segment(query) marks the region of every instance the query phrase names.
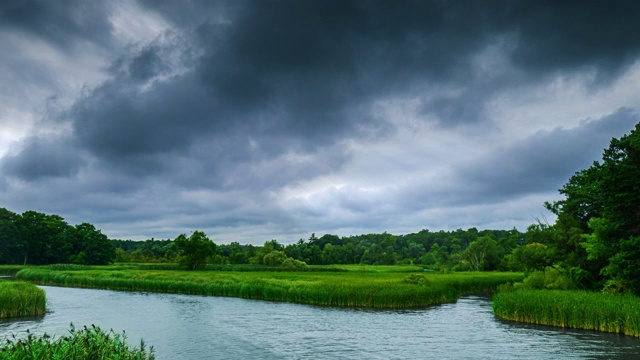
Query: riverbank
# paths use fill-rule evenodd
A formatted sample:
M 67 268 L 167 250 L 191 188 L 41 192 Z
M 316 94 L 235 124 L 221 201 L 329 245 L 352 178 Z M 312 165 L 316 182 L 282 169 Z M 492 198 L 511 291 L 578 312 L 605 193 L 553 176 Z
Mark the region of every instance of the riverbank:
M 135 291 L 142 291 L 197 295 L 222 296 L 338 307 L 389 308 L 407 308 L 424 307 L 456 301 L 462 295 L 483 293 L 495 290 L 499 284 L 522 280 L 523 273 L 453 273 L 449 274 L 423 273 L 350 271 L 338 272 L 244 272 L 149 270 L 119 270 L 102 267 L 97 269 L 62 270 L 49 268 L 30 268 L 19 271 L 16 276 L 21 279 L 44 285 Z
M 6 339 L 0 346 L 0 358 L 6 360 L 43 359 L 83 359 L 122 360 L 151 360 L 155 359 L 153 348 L 147 350 L 142 340 L 139 348 L 131 348 L 126 344 L 126 334 L 115 333 L 113 330 L 105 331 L 95 326 L 88 327 L 78 330 L 72 324 L 68 335 L 55 339 L 46 334 L 40 337 L 30 335 L 24 339 Z
M 494 295 L 493 300 L 493 309 L 496 316 L 503 319 L 521 322 L 536 324 L 624 334 L 640 338 L 640 298 L 636 296 L 625 294 L 610 295 L 584 291 L 560 290 L 535 290 L 521 289 L 512 291 L 501 292 Z
M 20 281 L 0 280 L 0 318 L 8 318 L 26 316 L 32 316 L 43 315 L 46 310 L 46 299 L 45 292 L 33 284 Z

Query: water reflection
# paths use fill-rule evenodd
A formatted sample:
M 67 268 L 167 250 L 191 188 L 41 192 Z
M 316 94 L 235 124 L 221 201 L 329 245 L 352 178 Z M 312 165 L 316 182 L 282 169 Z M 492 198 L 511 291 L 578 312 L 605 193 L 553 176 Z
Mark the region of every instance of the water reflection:
M 50 312 L 41 318 L 0 323 L 0 340 L 13 332 L 23 337 L 27 328 L 35 333 L 66 334 L 71 321 L 77 326 L 95 324 L 105 329 L 126 330 L 130 344 L 136 344 L 142 338 L 155 347 L 157 359 L 364 359 L 396 359 L 419 358 L 454 359 L 640 359 L 640 340 L 623 336 L 518 324 L 496 320 L 486 299 L 479 297 L 467 297 L 456 302 L 426 309 L 393 311 L 326 308 L 292 304 L 224 298 L 44 287 L 47 293 Z

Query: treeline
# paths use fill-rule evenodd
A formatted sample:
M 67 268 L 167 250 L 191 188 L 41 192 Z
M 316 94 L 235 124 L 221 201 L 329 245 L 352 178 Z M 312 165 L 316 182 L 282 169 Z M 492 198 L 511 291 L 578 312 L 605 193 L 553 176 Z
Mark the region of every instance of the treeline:
M 329 234 L 317 238 L 314 233 L 307 240 L 301 239 L 296 243 L 285 245 L 275 240 L 268 241 L 262 246 L 244 245 L 234 242 L 227 244 L 218 244 L 214 253 L 207 262 L 215 264 L 257 264 L 268 265 L 288 258 L 311 265 L 350 264 L 384 265 L 405 264 L 425 265 L 435 270 L 452 271 L 491 270 L 508 270 L 513 264 L 510 255 L 515 248 L 527 243 L 527 235 L 515 230 L 479 230 L 472 228 L 467 230 L 445 231 L 433 232 L 426 230 L 406 235 L 378 234 L 367 234 L 345 237 Z M 179 262 L 183 254 L 179 252 L 170 240 L 158 240 L 152 239 L 147 241 L 113 240 L 116 251 L 116 262 Z
M 112 262 L 115 258 L 115 247 L 103 233 L 88 222 L 73 226 L 69 224 L 61 217 L 57 215 L 49 215 L 33 211 L 27 211 L 21 214 L 14 213 L 4 208 L 0 208 L 0 264 L 24 264 L 39 265 L 61 263 L 66 263 L 92 265 L 103 265 Z

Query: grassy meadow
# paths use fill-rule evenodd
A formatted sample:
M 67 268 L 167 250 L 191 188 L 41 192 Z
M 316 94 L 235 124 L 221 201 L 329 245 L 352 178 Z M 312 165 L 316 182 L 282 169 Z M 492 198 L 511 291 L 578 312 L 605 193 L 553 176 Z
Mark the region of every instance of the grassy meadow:
M 95 326 L 87 327 L 78 331 L 72 326 L 68 336 L 54 339 L 45 334 L 41 337 L 37 337 L 31 334 L 25 339 L 8 339 L 0 345 L 0 359 L 7 360 L 42 359 L 67 359 L 72 360 L 91 359 L 114 360 L 154 360 L 153 349 L 146 350 L 144 342 L 140 343 L 140 348 L 130 348 L 126 343 L 126 335 L 113 332 L 113 330 L 106 332 Z
M 232 297 L 273 301 L 281 301 L 323 306 L 381 308 L 399 308 L 422 307 L 455 301 L 461 295 L 492 291 L 499 285 L 506 282 L 522 281 L 523 273 L 458 273 L 444 274 L 423 272 L 419 266 L 412 269 L 421 271 L 409 273 L 410 268 L 404 267 L 399 273 L 400 267 L 379 268 L 371 266 L 350 266 L 342 269 L 347 271 L 326 271 L 284 272 L 147 270 L 100 267 L 95 269 L 83 267 L 75 268 L 52 267 L 26 268 L 17 273 L 18 278 L 40 284 L 49 285 L 133 291 L 142 291 Z
M 7 318 L 25 316 L 30 316 L 43 315 L 46 310 L 46 301 L 45 292 L 33 284 L 26 282 L 18 281 L 0 280 L 0 318 Z
M 494 295 L 493 300 L 494 314 L 503 319 L 529 323 L 624 334 L 640 338 L 640 297 L 626 294 L 604 294 L 593 292 L 561 290 L 535 290 L 521 289 L 513 291 L 500 292 Z

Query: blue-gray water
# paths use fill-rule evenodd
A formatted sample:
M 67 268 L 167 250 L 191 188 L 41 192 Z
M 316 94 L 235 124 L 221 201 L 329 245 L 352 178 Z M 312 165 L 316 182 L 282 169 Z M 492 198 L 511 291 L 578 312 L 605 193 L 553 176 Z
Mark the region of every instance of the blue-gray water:
M 48 299 L 48 312 L 43 318 L 0 322 L 0 340 L 12 334 L 24 337 L 27 329 L 36 334 L 66 335 L 71 321 L 77 326 L 96 324 L 104 329 L 125 330 L 131 345 L 138 345 L 140 337 L 155 347 L 156 359 L 524 359 L 640 359 L 640 340 L 624 336 L 523 325 L 496 320 L 486 299 L 479 297 L 464 297 L 456 303 L 424 309 L 400 311 L 379 311 L 325 308 L 302 305 L 226 298 L 49 287 L 45 287 Z

